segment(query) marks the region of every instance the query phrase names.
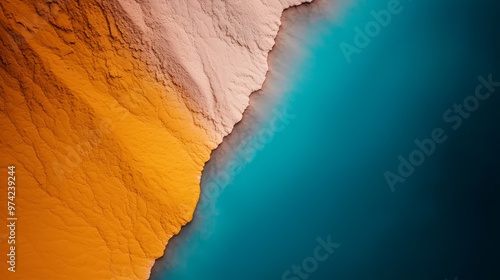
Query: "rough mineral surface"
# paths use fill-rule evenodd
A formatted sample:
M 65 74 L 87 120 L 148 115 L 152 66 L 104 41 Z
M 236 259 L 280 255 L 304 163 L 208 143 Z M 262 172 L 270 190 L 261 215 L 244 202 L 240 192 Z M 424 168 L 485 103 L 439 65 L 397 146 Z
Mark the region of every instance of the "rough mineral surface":
M 147 279 L 155 259 L 161 256 L 169 239 L 191 220 L 198 199 L 201 172 L 212 151 L 241 118 L 250 94 L 261 87 L 267 71 L 267 56 L 273 46 L 283 10 L 308 0 L 167 0 L 123 0 L 39 1 L 1 0 L 0 5 L 0 180 L 7 183 L 7 165 L 15 164 L 17 168 L 16 214 L 18 218 L 16 246 L 16 273 L 7 272 L 4 259 L 0 268 L 0 279 Z M 8 252 L 6 234 L 0 230 L 0 251 L 3 256 Z M 7 205 L 7 188 L 0 188 L 0 205 Z M 0 220 L 6 221 L 7 207 L 0 208 Z
M 266 77 L 268 53 L 274 45 L 276 36 L 281 23 L 281 15 L 285 8 L 313 0 L 162 0 L 146 0 L 142 1 L 119 0 L 115 10 L 120 12 L 120 17 L 131 23 L 130 27 L 133 31 L 134 38 L 147 61 L 159 69 L 160 76 L 167 73 L 167 79 L 172 78 L 175 83 L 188 90 L 184 97 L 190 111 L 202 116 L 204 127 L 208 128 L 218 142 L 231 131 L 235 123 L 239 121 L 248 103 L 249 94 L 260 89 Z

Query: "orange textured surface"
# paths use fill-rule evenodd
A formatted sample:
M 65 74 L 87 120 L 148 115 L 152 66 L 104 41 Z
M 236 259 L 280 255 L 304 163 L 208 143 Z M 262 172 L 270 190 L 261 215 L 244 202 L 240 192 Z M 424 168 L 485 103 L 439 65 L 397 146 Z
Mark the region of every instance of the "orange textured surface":
M 204 163 L 209 159 L 210 153 L 234 127 L 247 107 L 250 94 L 261 87 L 267 72 L 267 57 L 279 28 L 283 10 L 313 0 L 257 0 L 248 2 L 217 0 L 78 0 L 1 0 L 0 8 L 0 187 L 0 221 L 0 279 L 147 279 L 155 260 L 162 255 L 169 239 L 191 220 L 200 193 L 199 186 Z M 7 173 L 9 165 L 15 165 L 17 186 L 15 202 L 16 230 L 16 273 L 8 272 L 7 260 L 9 233 L 1 223 L 8 217 Z
M 61 5 L 51 1 L 38 1 L 35 5 L 18 0 L 1 0 L 0 5 L 0 129 L 0 179 L 3 186 L 7 180 L 7 165 L 17 165 L 17 239 L 16 246 L 18 256 L 15 275 L 8 272 L 2 259 L 0 270 L 0 279 L 146 279 L 156 258 L 162 255 L 168 239 L 190 220 L 197 202 L 202 168 L 215 144 L 206 131 L 199 127 L 181 99 L 179 90 L 173 85 L 158 81 L 123 40 L 123 30 L 106 10 L 105 4 L 94 1 L 63 1 Z M 6 189 L 0 190 L 0 221 L 5 221 L 7 198 Z M 6 235 L 0 235 L 0 253 L 7 252 Z

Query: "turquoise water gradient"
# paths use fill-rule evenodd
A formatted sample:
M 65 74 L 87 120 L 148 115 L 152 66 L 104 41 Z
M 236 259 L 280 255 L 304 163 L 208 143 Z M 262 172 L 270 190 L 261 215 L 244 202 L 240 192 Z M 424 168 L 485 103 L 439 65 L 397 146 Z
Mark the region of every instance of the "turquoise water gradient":
M 386 8 L 388 1 L 357 1 L 339 21 L 322 21 L 312 24 L 307 35 L 303 35 L 303 47 L 309 55 L 289 74 L 296 78 L 281 103 L 296 117 L 255 156 L 217 197 L 215 208 L 217 215 L 209 215 L 200 224 L 210 228 L 202 234 L 184 229 L 167 250 L 168 264 L 157 264 L 151 279 L 186 280 L 214 280 L 281 279 L 284 272 L 313 254 L 319 237 L 342 244 L 327 260 L 320 263 L 307 279 L 379 279 L 383 280 L 418 279 L 500 279 L 499 215 L 500 155 L 499 119 L 500 96 L 494 94 L 464 121 L 462 127 L 455 131 L 441 117 L 447 109 L 473 93 L 478 83 L 477 77 L 492 74 L 495 80 L 500 80 L 499 1 L 402 0 L 403 11 L 393 17 L 390 24 L 348 63 L 338 46 L 342 42 L 353 44 L 355 26 L 364 27 L 372 18 L 370 11 Z M 443 128 L 449 138 L 403 183 L 396 185 L 396 191 L 392 193 L 383 175 L 387 171 L 396 172 L 399 154 L 405 157 L 415 148 L 414 140 L 428 138 L 436 127 Z

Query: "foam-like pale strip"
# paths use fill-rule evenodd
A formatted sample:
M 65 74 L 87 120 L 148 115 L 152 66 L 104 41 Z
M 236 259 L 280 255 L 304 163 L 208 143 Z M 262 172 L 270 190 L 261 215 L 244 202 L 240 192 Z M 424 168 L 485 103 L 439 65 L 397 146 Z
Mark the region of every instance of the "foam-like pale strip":
M 161 256 L 169 239 L 191 220 L 199 195 L 201 172 L 212 151 L 231 130 L 248 104 L 248 96 L 262 85 L 267 71 L 267 56 L 274 43 L 283 9 L 307 1 L 193 0 L 144 1 L 122 0 L 40 1 L 2 0 L 0 7 L 0 184 L 7 184 L 7 165 L 15 164 L 17 168 L 16 214 L 19 219 L 16 226 L 16 273 L 8 272 L 5 261 L 0 267 L 0 279 L 83 279 L 148 279 L 154 260 Z M 6 221 L 7 190 L 4 186 L 0 191 L 0 221 Z M 0 254 L 4 256 L 9 250 L 4 227 L 0 232 Z
M 281 23 L 283 9 L 313 0 L 142 0 L 135 2 L 128 0 L 117 0 L 119 5 L 115 10 L 124 12 L 121 17 L 132 23 L 136 39 L 140 38 L 147 60 L 173 76 L 174 81 L 187 90 L 188 94 L 184 96 L 190 110 L 202 116 L 204 127 L 208 125 L 217 142 L 231 131 L 235 123 L 241 120 L 242 114 L 248 104 L 250 94 L 260 89 L 265 79 L 268 68 L 267 59 L 269 52 L 275 44 L 275 39 Z

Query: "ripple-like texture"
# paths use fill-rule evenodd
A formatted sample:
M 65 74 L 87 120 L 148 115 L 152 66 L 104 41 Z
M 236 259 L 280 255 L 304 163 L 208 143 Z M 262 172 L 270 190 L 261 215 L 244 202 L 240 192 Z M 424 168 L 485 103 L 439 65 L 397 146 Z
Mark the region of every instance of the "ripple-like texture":
M 199 195 L 199 186 L 202 169 L 210 154 L 241 118 L 250 94 L 261 87 L 267 71 L 267 57 L 274 44 L 283 10 L 306 1 L 213 1 L 204 0 L 134 1 L 130 0 L 96 1 L 33 1 L 8 0 L 0 2 L 0 128 L 0 165 L 2 182 L 10 164 L 17 165 L 17 210 L 19 218 L 16 243 L 18 262 L 16 275 L 1 269 L 0 279 L 148 279 L 154 260 L 161 256 L 169 239 L 191 220 Z M 0 236 L 0 251 L 7 252 L 5 236 Z M 1 190 L 0 205 L 6 205 L 6 191 Z M 0 219 L 5 220 L 6 211 L 1 210 Z

